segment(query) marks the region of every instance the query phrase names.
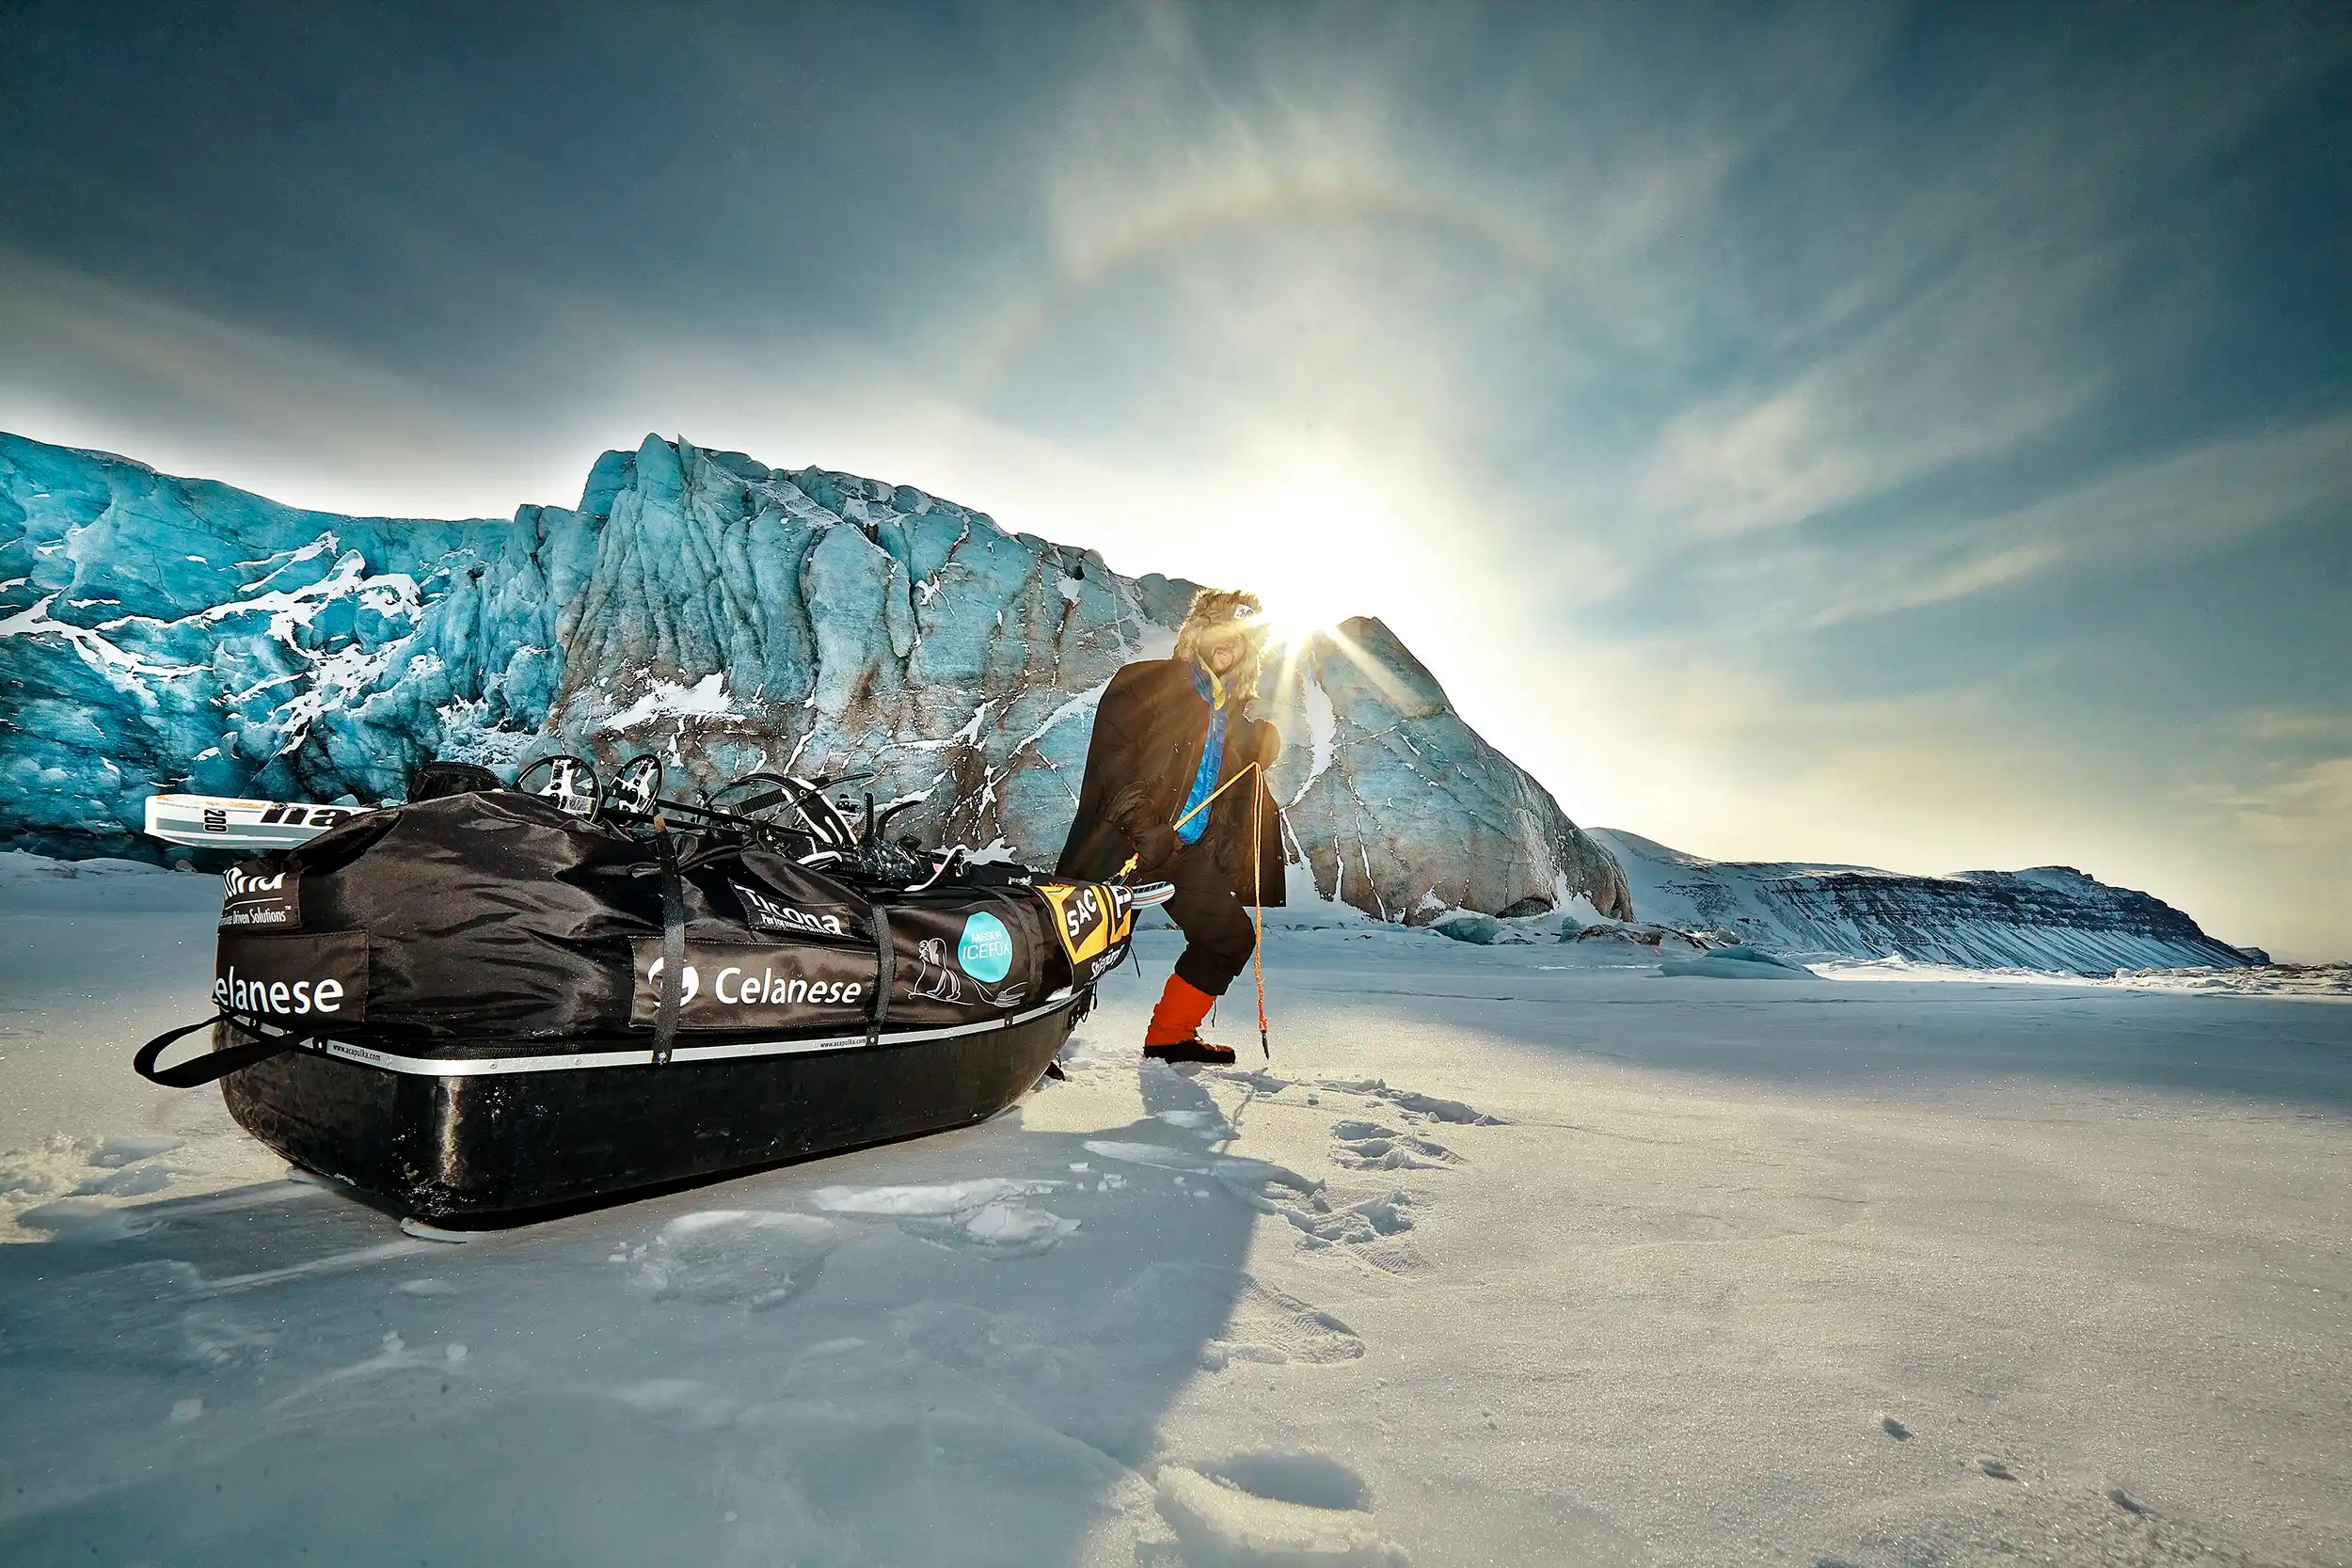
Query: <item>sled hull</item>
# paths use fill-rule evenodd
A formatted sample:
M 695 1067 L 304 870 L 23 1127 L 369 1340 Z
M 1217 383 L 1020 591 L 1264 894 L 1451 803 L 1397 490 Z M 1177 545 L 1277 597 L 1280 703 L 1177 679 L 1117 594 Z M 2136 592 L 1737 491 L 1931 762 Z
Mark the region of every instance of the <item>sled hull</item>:
M 979 1122 L 1013 1104 L 1045 1073 L 1076 1022 L 1076 997 L 998 1028 L 817 1052 L 543 1069 L 465 1071 L 463 1063 L 440 1063 L 431 1071 L 395 1069 L 304 1048 L 232 1072 L 221 1081 L 228 1109 L 240 1125 L 293 1164 L 375 1196 L 405 1213 L 431 1221 L 515 1223 L 537 1211 L 580 1207 Z M 241 1027 L 215 1025 L 215 1050 L 252 1039 Z M 555 1054 L 578 1061 L 570 1042 Z

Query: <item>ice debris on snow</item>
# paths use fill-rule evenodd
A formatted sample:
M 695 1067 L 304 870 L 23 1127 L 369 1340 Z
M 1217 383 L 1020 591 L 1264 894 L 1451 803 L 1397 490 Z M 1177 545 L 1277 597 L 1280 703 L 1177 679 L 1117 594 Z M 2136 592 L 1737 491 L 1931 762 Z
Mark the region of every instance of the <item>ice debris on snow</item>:
M 106 1137 L 91 1153 L 87 1164 L 103 1168 L 116 1168 L 174 1150 L 182 1148 L 183 1140 L 168 1136 L 119 1136 Z
M 1043 1195 L 1063 1185 L 1057 1181 L 986 1178 L 968 1180 L 915 1185 L 858 1187 L 830 1184 L 810 1194 L 810 1202 L 828 1212 L 869 1215 L 935 1217 L 974 1212 L 988 1204 Z
M 1257 1160 L 1214 1154 L 1152 1143 L 1110 1139 L 1088 1139 L 1084 1148 L 1105 1159 L 1173 1172 L 1175 1183 L 1182 1184 L 1187 1175 L 1208 1176 L 1235 1196 L 1262 1208 L 1268 1206 L 1264 1195 L 1271 1188 L 1309 1195 L 1320 1191 L 1323 1184 L 1279 1164 Z
M 1730 979 L 1810 980 L 1818 978 L 1809 969 L 1745 942 L 1706 952 L 1689 958 L 1664 958 L 1659 966 L 1662 976 L 1695 976 Z
M 136 1209 L 119 1208 L 91 1196 L 69 1196 L 25 1210 L 17 1216 L 17 1223 L 27 1229 L 45 1232 L 58 1242 L 106 1242 L 132 1238 L 151 1227 L 151 1220 L 141 1218 Z
M 159 1135 L 119 1135 L 97 1138 L 53 1134 L 39 1147 L 0 1151 L 0 1224 L 56 1236 L 93 1240 L 116 1227 L 94 1217 L 102 1207 L 96 1199 L 142 1197 L 162 1192 L 177 1182 L 182 1172 L 159 1159 L 184 1147 L 181 1138 Z
M 648 1379 L 613 1388 L 611 1397 L 640 1416 L 667 1430 L 683 1433 L 708 1433 L 731 1426 L 745 1408 L 743 1400 L 698 1380 L 674 1378 Z
M 1491 915 L 1471 911 L 1465 911 L 1445 916 L 1432 922 L 1432 930 L 1456 941 L 1478 945 L 1492 945 L 1502 937 L 1505 929 L 1504 924 Z
M 755 1311 L 777 1307 L 809 1285 L 840 1239 L 836 1227 L 823 1219 L 799 1213 L 724 1210 L 698 1212 L 669 1220 L 648 1243 L 635 1277 L 639 1287 L 657 1298 L 676 1298 L 703 1304 L 739 1305 Z
M 91 1178 L 74 1189 L 74 1196 L 102 1196 L 120 1197 L 150 1196 L 168 1188 L 176 1179 L 176 1173 L 166 1166 L 149 1164 L 120 1168 L 102 1177 Z
M 985 1254 L 1007 1258 L 1031 1256 L 1048 1250 L 1079 1228 L 1079 1222 L 1031 1205 L 1027 1200 L 1066 1187 L 1062 1181 L 989 1178 L 922 1185 L 859 1187 L 836 1185 L 819 1188 L 809 1196 L 815 1206 L 832 1213 L 911 1220 L 915 1233 L 961 1243 Z

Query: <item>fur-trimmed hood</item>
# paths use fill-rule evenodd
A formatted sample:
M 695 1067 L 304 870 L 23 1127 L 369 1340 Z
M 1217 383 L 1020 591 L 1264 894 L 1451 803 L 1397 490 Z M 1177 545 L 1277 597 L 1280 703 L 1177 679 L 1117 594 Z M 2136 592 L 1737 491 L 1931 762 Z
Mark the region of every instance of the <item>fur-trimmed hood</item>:
M 1189 662 L 1195 657 L 1203 633 L 1239 620 L 1246 621 L 1260 614 L 1263 607 L 1256 595 L 1247 592 L 1203 588 L 1197 591 L 1177 633 L 1173 651 L 1176 657 Z M 1247 626 L 1250 638 L 1249 653 L 1225 679 L 1228 689 L 1245 699 L 1257 696 L 1259 671 L 1266 636 L 1263 626 Z

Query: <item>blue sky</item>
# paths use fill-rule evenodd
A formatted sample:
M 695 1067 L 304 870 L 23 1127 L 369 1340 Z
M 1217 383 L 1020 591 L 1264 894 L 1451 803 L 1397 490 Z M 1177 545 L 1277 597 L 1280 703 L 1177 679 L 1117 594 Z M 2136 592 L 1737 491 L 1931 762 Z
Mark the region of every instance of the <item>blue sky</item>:
M 1553 787 L 1571 816 L 1719 856 L 1855 861 L 1925 871 L 2063 862 L 2167 896 L 2222 936 L 2311 958 L 2352 956 L 2352 15 L 2340 6 L 1390 7 L 1105 7 L 5 8 L 0 29 L 0 426 L 345 511 L 458 516 L 574 498 L 594 454 L 648 431 L 916 483 L 1140 570 L 1250 581 L 1303 606 L 1382 614 L 1438 672 L 1467 716 Z

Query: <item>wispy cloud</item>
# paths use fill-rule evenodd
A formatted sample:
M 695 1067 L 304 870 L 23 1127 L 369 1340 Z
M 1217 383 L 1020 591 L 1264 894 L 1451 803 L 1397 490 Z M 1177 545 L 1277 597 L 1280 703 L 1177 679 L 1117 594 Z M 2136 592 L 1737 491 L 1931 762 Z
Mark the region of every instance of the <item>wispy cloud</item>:
M 1633 499 L 1645 510 L 1705 539 L 1788 527 L 1881 496 L 1963 461 L 1997 455 L 2037 437 L 2090 405 L 2106 379 L 2103 368 L 2059 347 L 2062 325 L 2096 293 L 2098 267 L 2033 273 L 2005 258 L 1917 296 L 1872 328 L 1759 397 L 1713 399 L 1669 420 L 1634 481 Z
M 2352 415 L 2337 415 L 2284 431 L 2213 441 L 2147 460 L 2014 511 L 1982 519 L 1953 519 L 1946 529 L 1884 544 L 1866 542 L 1847 553 L 1831 598 L 1810 619 L 1817 627 L 1948 602 L 2057 572 L 2103 570 L 2128 562 L 2137 567 L 2202 556 L 2325 508 L 2352 515 Z
M 2250 788 L 2217 788 L 2202 793 L 2206 803 L 2229 815 L 2247 838 L 2273 847 L 2293 850 L 2341 850 L 2352 846 L 2352 753 L 2275 770 L 2269 779 Z
M 2343 706 L 2325 708 L 2272 705 L 2256 705 L 2224 716 L 2219 728 L 2232 741 L 2267 746 L 2329 746 L 2340 743 L 2352 747 L 2352 702 Z

